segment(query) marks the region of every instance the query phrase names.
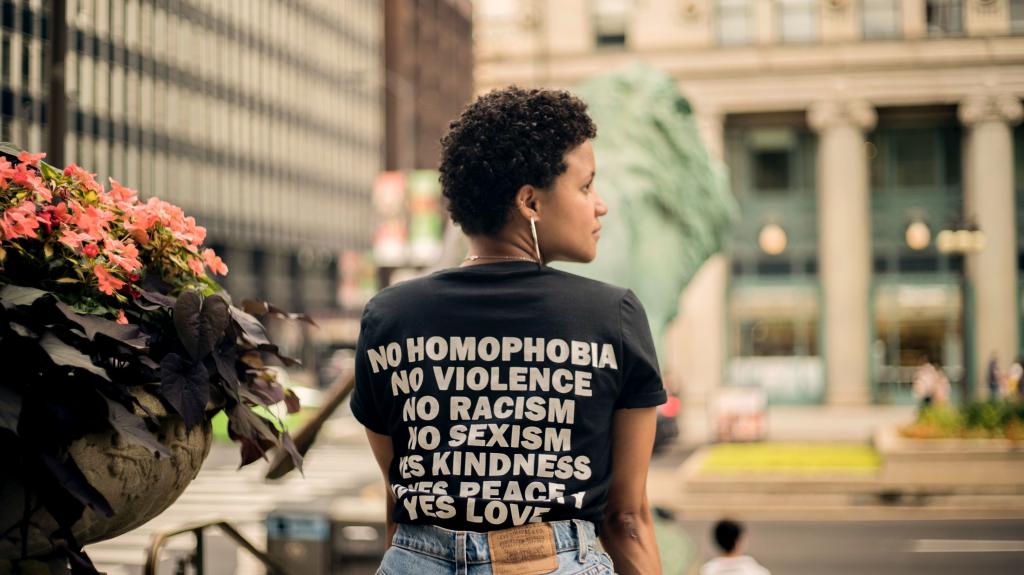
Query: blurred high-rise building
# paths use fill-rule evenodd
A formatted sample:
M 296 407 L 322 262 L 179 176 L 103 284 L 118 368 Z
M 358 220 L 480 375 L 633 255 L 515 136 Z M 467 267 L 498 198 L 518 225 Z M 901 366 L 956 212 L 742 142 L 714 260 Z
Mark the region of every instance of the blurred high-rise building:
M 448 122 L 456 118 L 473 95 L 472 8 L 470 0 L 384 0 L 385 12 L 386 125 L 385 168 L 390 170 L 437 169 L 439 161 L 441 136 L 447 131 Z
M 343 250 L 367 250 L 371 245 L 373 219 L 370 198 L 373 179 L 382 166 L 384 143 L 383 2 L 374 0 L 7 0 L 0 2 L 0 137 L 65 163 L 74 162 L 149 195 L 176 203 L 209 229 L 208 242 L 220 250 L 231 269 L 223 284 L 237 297 L 261 297 L 284 307 L 314 311 L 337 308 L 339 260 Z M 64 89 L 64 115 L 49 102 Z M 63 134 L 63 147 L 48 145 L 50 133 Z M 52 77 L 62 59 L 64 75 Z
M 511 84 L 567 87 L 639 59 L 672 75 L 692 103 L 709 154 L 726 163 L 741 213 L 726 250 L 706 263 L 684 295 L 679 320 L 671 332 L 665 366 L 683 382 L 684 403 L 703 405 L 722 387 L 762 386 L 774 404 L 868 405 L 910 403 L 913 370 L 928 359 L 941 366 L 955 383 L 969 384 L 971 396 L 985 396 L 986 365 L 994 352 L 1003 370 L 1022 350 L 1024 263 L 1024 131 L 1019 127 L 1024 89 L 1024 0 L 479 0 L 475 3 L 476 77 L 479 90 Z

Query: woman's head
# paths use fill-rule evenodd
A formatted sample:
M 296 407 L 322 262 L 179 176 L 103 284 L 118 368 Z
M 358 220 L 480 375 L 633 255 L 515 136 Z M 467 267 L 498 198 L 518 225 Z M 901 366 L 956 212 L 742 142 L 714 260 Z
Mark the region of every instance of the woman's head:
M 529 229 L 530 217 L 536 221 L 542 255 L 547 260 L 591 261 L 596 254 L 598 219 L 608 210 L 592 186 L 595 169 L 593 149 L 589 141 L 596 136 L 596 127 L 586 112 L 586 104 L 568 92 L 510 87 L 485 94 L 467 107 L 442 140 L 441 181 L 450 214 L 467 235 L 513 240 Z

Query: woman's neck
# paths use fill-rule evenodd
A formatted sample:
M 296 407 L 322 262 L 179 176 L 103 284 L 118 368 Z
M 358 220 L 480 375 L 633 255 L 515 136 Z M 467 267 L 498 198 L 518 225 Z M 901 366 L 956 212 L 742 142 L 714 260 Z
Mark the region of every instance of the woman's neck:
M 532 245 L 532 240 L 528 243 L 524 238 L 480 235 L 469 237 L 469 249 L 466 257 L 475 259 L 468 259 L 462 263 L 462 267 L 504 261 L 536 261 L 537 257 Z

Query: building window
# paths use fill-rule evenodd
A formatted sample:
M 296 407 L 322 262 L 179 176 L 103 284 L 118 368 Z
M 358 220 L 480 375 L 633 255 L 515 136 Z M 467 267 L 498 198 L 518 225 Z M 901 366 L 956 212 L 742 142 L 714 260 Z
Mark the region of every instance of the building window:
M 928 34 L 935 37 L 962 35 L 964 31 L 963 24 L 963 0 L 926 0 L 926 18 Z
M 593 0 L 593 11 L 595 40 L 597 47 L 624 47 L 626 43 L 628 23 L 628 14 L 631 7 L 631 0 Z
M 875 39 L 891 39 L 901 37 L 901 15 L 900 2 L 896 0 L 863 0 L 863 37 L 870 40 Z
M 818 3 L 812 0 L 778 0 L 779 18 L 779 39 L 785 43 L 804 43 L 813 41 L 817 39 L 817 18 L 819 7 Z
M 719 43 L 723 45 L 737 45 L 748 44 L 753 41 L 753 20 L 751 0 L 720 0 L 717 4 L 717 30 Z
M 1024 0 L 1010 0 L 1009 6 L 1010 16 L 1010 27 L 1011 33 L 1018 34 L 1024 33 Z

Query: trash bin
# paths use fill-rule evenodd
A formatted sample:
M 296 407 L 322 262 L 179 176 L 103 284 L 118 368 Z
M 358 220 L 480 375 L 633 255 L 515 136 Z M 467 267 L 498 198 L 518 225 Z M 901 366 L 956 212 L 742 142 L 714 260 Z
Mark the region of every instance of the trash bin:
M 324 511 L 325 507 L 322 502 L 318 504 L 296 507 L 279 508 L 269 513 L 266 518 L 268 554 L 279 562 L 288 573 L 308 575 L 329 575 L 332 569 L 331 524 L 330 518 Z
M 338 497 L 331 503 L 332 537 L 335 556 L 342 573 L 361 573 L 363 567 L 379 565 L 385 549 L 386 529 L 385 521 L 386 507 L 383 498 L 351 497 Z M 374 573 L 376 569 L 370 569 L 367 573 Z

